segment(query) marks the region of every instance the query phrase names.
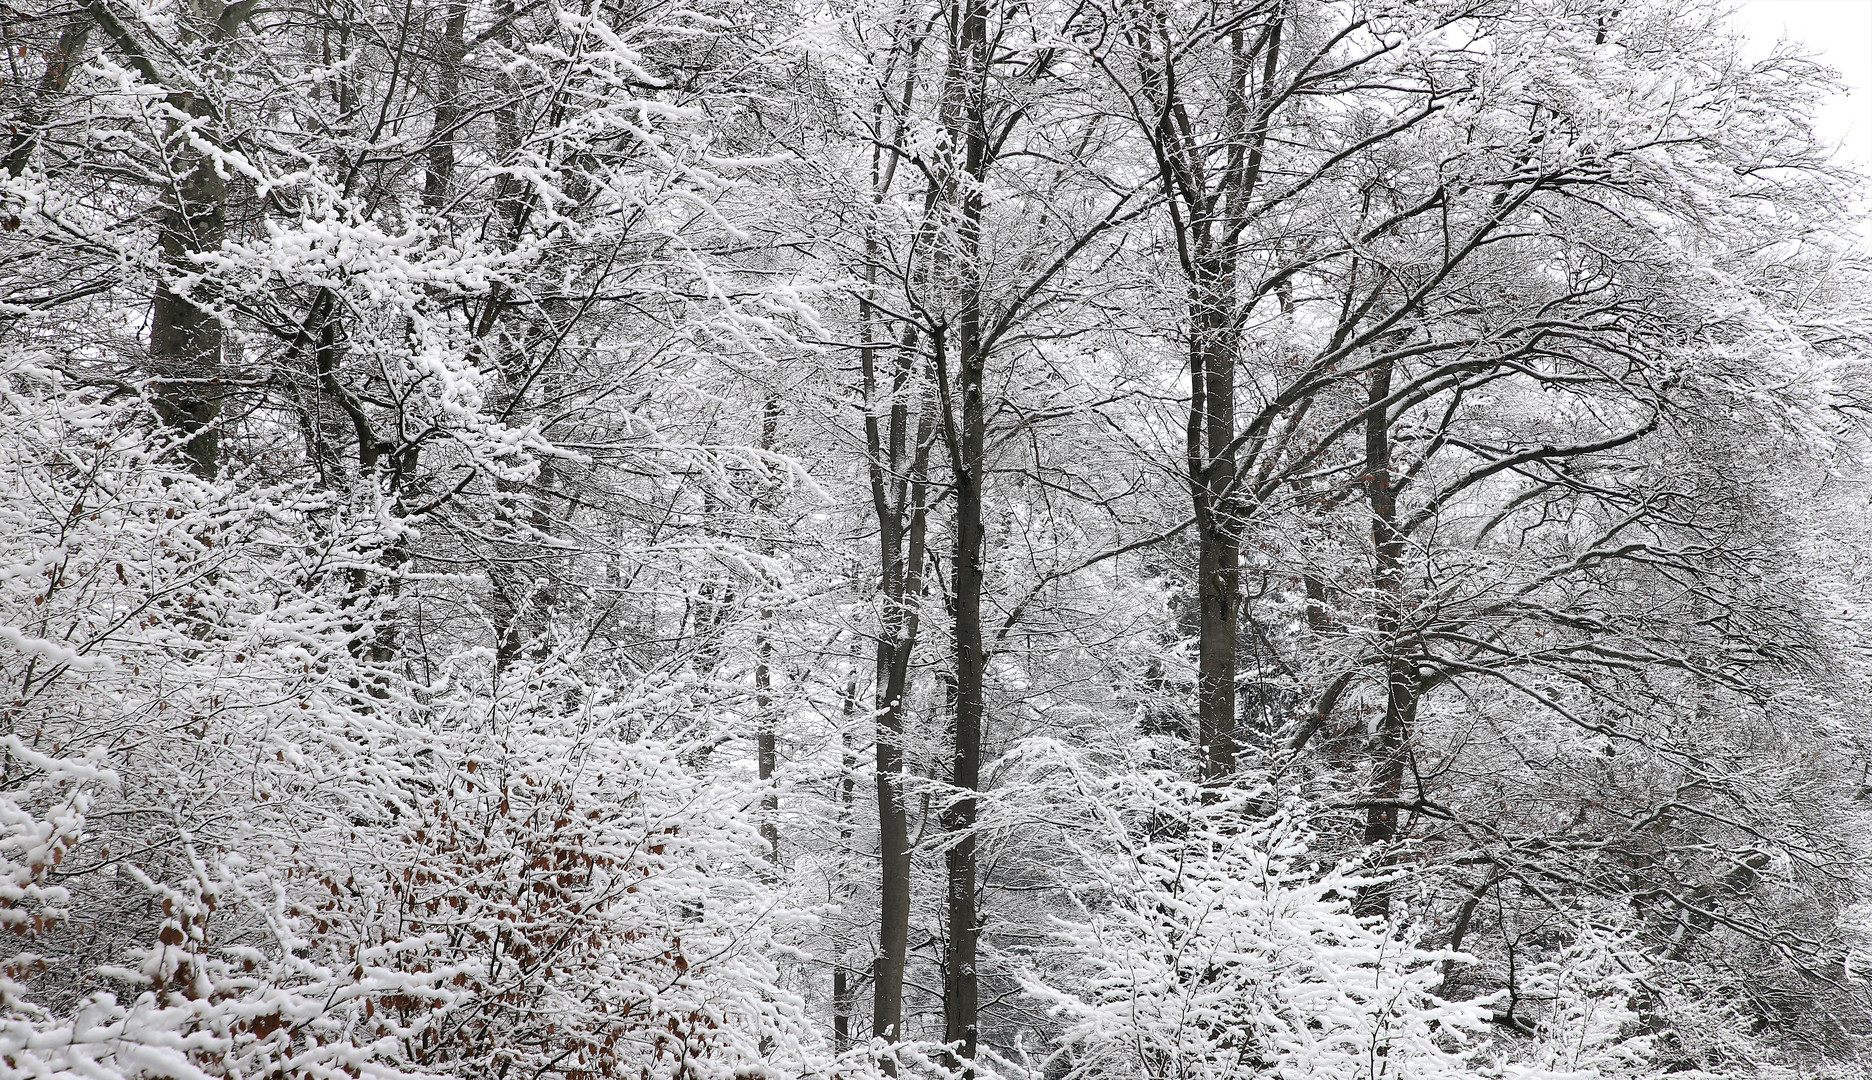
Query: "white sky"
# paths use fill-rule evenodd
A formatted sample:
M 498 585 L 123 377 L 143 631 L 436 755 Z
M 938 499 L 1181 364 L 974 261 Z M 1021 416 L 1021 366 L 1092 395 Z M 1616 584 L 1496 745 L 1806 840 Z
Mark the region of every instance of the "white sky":
M 1818 116 L 1820 134 L 1841 144 L 1841 155 L 1863 166 L 1872 166 L 1872 0 L 1735 0 L 1735 24 L 1750 40 L 1749 52 L 1765 51 L 1783 37 L 1803 43 L 1820 61 L 1838 70 L 1850 93 L 1829 103 Z

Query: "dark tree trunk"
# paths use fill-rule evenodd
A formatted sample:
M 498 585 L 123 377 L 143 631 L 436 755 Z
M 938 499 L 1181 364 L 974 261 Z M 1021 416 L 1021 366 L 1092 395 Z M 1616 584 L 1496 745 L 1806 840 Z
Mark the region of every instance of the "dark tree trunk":
M 885 591 L 886 616 L 876 653 L 877 685 L 876 779 L 881 864 L 879 950 L 874 966 L 873 1035 L 895 1042 L 902 1038 L 903 992 L 911 898 L 911 864 L 907 813 L 903 788 L 903 746 L 910 662 L 917 635 L 916 595 L 920 592 L 924 537 L 923 513 L 920 506 L 924 485 L 920 479 L 910 485 L 918 504 L 906 535 L 896 527 L 887 530 L 885 562 L 889 576 Z
M 979 1027 L 977 873 L 976 825 L 985 714 L 985 657 L 981 613 L 984 570 L 984 532 L 982 492 L 985 419 L 982 390 L 983 358 L 975 354 L 973 320 L 966 317 L 958 335 L 958 364 L 961 369 L 961 409 L 955 474 L 956 508 L 952 566 L 954 601 L 954 697 L 951 783 L 956 790 L 942 816 L 943 829 L 951 837 L 945 858 L 947 879 L 944 984 L 945 1038 L 966 1061 L 974 1057 Z
M 1241 357 L 1240 290 L 1236 280 L 1243 232 L 1260 175 L 1268 134 L 1283 33 L 1278 8 L 1269 8 L 1267 21 L 1256 28 L 1239 24 L 1216 38 L 1228 73 L 1220 119 L 1213 130 L 1204 130 L 1196 118 L 1202 111 L 1186 101 L 1178 64 L 1191 62 L 1189 55 L 1164 53 L 1152 26 L 1134 28 L 1144 89 L 1154 114 L 1146 119 L 1186 282 L 1189 323 L 1190 406 L 1186 421 L 1185 476 L 1191 498 L 1198 553 L 1196 583 L 1198 653 L 1197 734 L 1203 780 L 1214 785 L 1234 774 L 1238 750 L 1236 681 L 1238 665 L 1241 548 L 1251 504 L 1241 478 L 1241 434 L 1237 430 L 1237 383 Z
M 937 375 L 942 395 L 944 429 L 956 499 L 952 551 L 954 696 L 951 778 L 954 791 L 940 821 L 947 835 L 944 994 L 945 1039 L 965 1063 L 975 1057 L 979 1030 L 979 944 L 977 821 L 985 713 L 986 659 L 982 625 L 986 419 L 984 393 L 988 343 L 983 338 L 982 286 L 979 269 L 983 186 L 989 154 L 986 92 L 990 49 L 986 0 L 960 0 L 955 9 L 942 112 L 948 154 L 944 214 L 953 213 L 953 235 L 936 239 L 948 265 L 942 275 L 956 291 L 957 313 L 949 340 L 936 342 Z
M 43 124 L 52 111 L 54 98 L 63 92 L 88 37 L 91 23 L 78 17 L 62 31 L 55 47 L 47 56 L 45 66 L 34 95 L 29 98 L 20 113 L 12 119 L 8 148 L 2 167 L 8 176 L 16 178 L 22 174 L 30 161 Z
M 172 197 L 159 217 L 160 272 L 151 309 L 150 349 L 155 409 L 162 421 L 185 437 L 184 450 L 191 471 L 205 478 L 216 475 L 220 440 L 216 426 L 222 407 L 221 359 L 224 329 L 210 309 L 215 291 L 210 283 L 181 284 L 200 271 L 194 257 L 219 248 L 226 236 L 226 183 L 209 157 L 178 139 L 172 167 L 179 174 Z M 209 130 L 215 116 L 208 103 L 191 93 L 180 95 L 189 116 Z
M 183 437 L 183 452 L 191 471 L 204 478 L 216 475 L 220 440 L 216 426 L 221 414 L 223 328 L 211 309 L 218 297 L 215 283 L 189 280 L 201 272 L 196 256 L 219 249 L 225 239 L 227 187 L 212 158 L 198 148 L 194 140 L 214 138 L 221 119 L 213 102 L 198 91 L 169 92 L 166 102 L 189 118 L 192 129 L 187 139 L 174 125 L 168 133 L 168 172 L 174 183 L 158 215 L 158 274 L 151 306 L 150 365 L 152 402 L 160 420 Z M 191 0 L 184 19 L 202 61 L 210 66 L 251 14 L 257 0 Z M 86 7 L 99 27 L 134 69 L 151 85 L 173 85 L 103 0 L 91 0 Z
M 1242 520 L 1236 509 L 1235 376 L 1238 337 L 1232 319 L 1232 259 L 1200 258 L 1191 296 L 1191 403 L 1187 429 L 1187 465 L 1198 546 L 1198 737 L 1204 781 L 1219 782 L 1234 772 L 1236 752 L 1236 685 Z
M 865 344 L 860 351 L 867 408 L 865 423 L 874 510 L 878 522 L 881 622 L 874 658 L 874 701 L 876 721 L 875 777 L 879 826 L 880 868 L 879 944 L 873 971 L 873 1036 L 895 1041 L 902 1037 L 903 993 L 911 899 L 911 857 L 903 781 L 903 748 L 912 658 L 918 638 L 926 538 L 928 455 L 934 432 L 930 410 L 922 405 L 912 409 L 909 398 L 921 395 L 915 335 L 907 334 L 901 345 L 879 347 L 874 334 L 883 321 L 868 302 L 862 320 Z M 880 352 L 892 351 L 888 390 L 880 376 Z M 888 398 L 888 408 L 880 415 L 879 403 Z
M 1380 641 L 1385 642 L 1386 707 L 1372 738 L 1372 775 L 1364 837 L 1368 844 L 1385 844 L 1398 837 L 1399 808 L 1406 768 L 1407 744 L 1417 709 L 1417 677 L 1401 640 L 1405 538 L 1398 528 L 1396 486 L 1391 451 L 1389 398 L 1392 390 L 1393 365 L 1387 361 L 1373 369 L 1367 402 L 1364 480 L 1370 513 L 1375 566 L 1376 626 Z
M 423 203 L 430 212 L 440 212 L 445 206 L 454 171 L 456 130 L 462 116 L 459 103 L 461 66 L 465 52 L 465 23 L 467 6 L 465 0 L 449 0 L 437 56 L 436 93 L 433 125 L 425 169 Z
M 872 1036 L 895 1042 L 903 1037 L 903 993 L 908 951 L 912 863 L 903 782 L 903 746 L 911 678 L 911 661 L 917 642 L 926 548 L 928 457 L 935 434 L 915 325 L 894 336 L 889 315 L 874 303 L 885 252 L 875 235 L 867 236 L 864 260 L 865 291 L 859 300 L 860 360 L 868 473 L 878 531 L 880 626 L 874 657 L 875 775 L 879 835 L 880 885 L 878 948 L 873 965 Z M 914 61 L 921 39 L 907 18 L 900 23 L 891 68 L 902 62 L 902 84 L 893 102 L 887 79 L 876 100 L 870 122 L 873 138 L 870 182 L 873 205 L 883 209 L 897 173 L 897 153 L 886 148 L 901 144 L 916 85 Z M 885 1059 L 885 1071 L 895 1074 L 895 1060 Z

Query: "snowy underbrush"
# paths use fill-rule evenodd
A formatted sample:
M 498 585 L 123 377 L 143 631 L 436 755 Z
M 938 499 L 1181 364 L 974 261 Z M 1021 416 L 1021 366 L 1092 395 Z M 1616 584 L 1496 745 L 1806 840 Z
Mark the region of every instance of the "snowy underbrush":
M 1535 1080 L 1663 1075 L 1752 1076 L 1804 1067 L 1748 1036 L 1746 1022 L 1717 987 L 1699 995 L 1680 983 L 1605 912 L 1570 911 L 1566 944 L 1518 973 L 1514 989 L 1446 999 L 1447 977 L 1475 959 L 1432 943 L 1449 937 L 1429 926 L 1397 925 L 1385 915 L 1407 877 L 1324 858 L 1311 826 L 1321 808 L 1262 789 L 1217 791 L 1149 766 L 1094 770 L 1069 748 L 1050 744 L 1025 756 L 1053 823 L 1066 823 L 1061 842 L 1083 870 L 1073 914 L 1056 919 L 1052 945 L 1037 952 L 1024 984 L 1060 1023 L 1060 1050 L 1047 1071 L 1087 1080 L 1244 1080 L 1249 1077 L 1438 1080 L 1489 1077 Z M 1734 1062 L 1734 1068 L 1684 1069 L 1685 1058 Z
M 380 567 L 396 525 L 380 513 L 309 490 L 202 481 L 171 465 L 139 402 L 72 388 L 54 371 L 12 356 L 0 373 L 0 668 L 7 687 L 0 817 L 0 917 L 21 941 L 0 982 L 0 1077 L 740 1077 L 826 1073 L 834 1066 L 777 976 L 778 936 L 799 918 L 759 877 L 765 849 L 749 817 L 747 792 L 700 776 L 679 744 L 640 736 L 647 712 L 682 704 L 562 655 L 507 666 L 496 679 L 492 657 L 470 652 L 420 689 L 377 656 L 377 618 L 396 598 Z

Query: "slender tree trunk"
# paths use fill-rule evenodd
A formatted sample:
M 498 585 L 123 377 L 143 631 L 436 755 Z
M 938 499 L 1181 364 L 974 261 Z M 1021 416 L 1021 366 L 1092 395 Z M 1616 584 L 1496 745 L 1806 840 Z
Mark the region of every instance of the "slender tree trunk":
M 903 984 L 907 960 L 911 891 L 911 857 L 903 781 L 903 749 L 912 658 L 919 634 L 919 608 L 926 551 L 928 453 L 934 435 L 931 412 L 922 399 L 915 334 L 908 334 L 893 350 L 887 406 L 880 376 L 880 349 L 875 336 L 882 324 L 872 304 L 863 302 L 861 322 L 865 343 L 860 352 L 867 408 L 865 422 L 874 510 L 878 522 L 881 622 L 874 658 L 874 703 L 876 719 L 875 777 L 879 824 L 880 866 L 879 946 L 873 972 L 873 1036 L 895 1041 L 902 1037 Z
M 982 191 L 989 155 L 986 108 L 989 45 L 987 0 L 959 0 L 955 8 L 942 114 L 948 157 L 941 217 L 953 214 L 952 235 L 936 238 L 947 265 L 942 277 L 957 293 L 958 310 L 950 340 L 937 342 L 936 355 L 956 505 L 952 547 L 954 697 L 951 781 L 954 791 L 941 817 L 947 840 L 944 988 L 945 1039 L 965 1063 L 975 1057 L 979 1030 L 979 944 L 977 821 L 985 712 L 985 652 L 982 628 L 985 529 L 983 517 L 986 429 L 984 394 L 987 344 L 983 338 L 980 269 Z
M 1211 256 L 1198 261 L 1199 276 L 1192 284 L 1190 365 L 1192 398 L 1187 430 L 1188 467 L 1198 547 L 1198 738 L 1204 780 L 1217 783 L 1234 773 L 1237 746 L 1236 717 L 1236 681 L 1240 595 L 1240 515 L 1236 512 L 1235 385 L 1238 335 L 1232 322 L 1231 261 Z
M 437 57 L 434 117 L 425 171 L 423 201 L 424 207 L 432 213 L 439 212 L 445 207 L 455 168 L 456 129 L 462 115 L 459 103 L 461 67 L 465 53 L 465 25 L 467 6 L 465 0 L 449 0 Z
M 1236 681 L 1238 664 L 1241 548 L 1249 507 L 1240 485 L 1241 453 L 1236 426 L 1237 377 L 1243 359 L 1237 276 L 1243 230 L 1260 176 L 1268 138 L 1283 28 L 1278 9 L 1270 9 L 1270 20 L 1258 27 L 1236 25 L 1218 39 L 1229 75 L 1218 129 L 1204 132 L 1193 118 L 1199 114 L 1182 96 L 1178 65 L 1190 61 L 1181 51 L 1160 53 L 1156 27 L 1134 29 L 1142 58 L 1140 74 L 1154 114 L 1146 119 L 1186 280 L 1189 326 L 1190 407 L 1186 420 L 1185 463 L 1198 549 L 1196 584 L 1198 648 L 1197 735 L 1203 780 L 1213 785 L 1234 773 L 1238 750 Z
M 422 201 L 425 210 L 437 214 L 445 207 L 456 165 L 456 126 L 460 117 L 461 67 L 465 53 L 466 0 L 449 0 L 436 59 L 434 121 L 427 150 Z M 388 481 L 392 499 L 389 513 L 400 518 L 407 513 L 407 488 L 414 480 L 420 463 L 421 446 L 413 443 L 400 446 L 381 445 L 365 425 L 358 428 L 361 481 L 374 484 Z M 401 597 L 402 572 L 414 556 L 408 533 L 399 534 L 381 554 L 382 577 L 377 587 L 393 607 Z M 371 658 L 380 663 L 389 663 L 400 652 L 402 627 L 394 616 L 381 621 L 371 645 Z M 330 357 L 320 361 L 321 384 L 335 391 L 341 350 L 333 347 Z M 496 648 L 503 664 L 512 657 L 512 645 L 502 634 Z M 326 317 L 334 335 L 338 333 L 336 310 Z M 387 461 L 379 459 L 385 449 L 392 451 Z M 341 112 L 349 113 L 349 105 L 341 101 Z
M 1302 577 L 1306 600 L 1305 610 L 1307 623 L 1310 630 L 1316 633 L 1325 633 L 1334 629 L 1328 606 L 1329 599 L 1326 584 L 1319 575 L 1305 572 Z
M 497 486 L 512 501 L 498 513 L 512 513 L 494 544 L 490 575 L 496 625 L 496 663 L 498 669 L 525 655 L 542 658 L 551 645 L 547 637 L 551 615 L 561 600 L 556 556 L 535 538 L 552 535 L 555 525 L 550 510 L 557 496 L 560 474 L 556 460 L 548 455 L 537 458 L 535 479 L 525 484 L 502 481 Z M 516 317 L 522 309 L 497 285 L 487 298 L 481 325 L 501 378 L 502 420 L 511 423 L 528 416 L 535 401 L 553 401 L 560 377 L 554 358 L 562 321 L 570 317 L 565 299 L 549 299 L 532 304 L 523 330 Z M 505 173 L 495 181 L 492 214 L 508 251 L 521 247 L 528 225 L 532 197 L 521 182 Z M 496 155 L 501 162 L 512 162 L 521 153 L 523 92 L 517 78 L 509 73 L 502 81 L 503 97 L 493 112 Z M 514 0 L 496 0 L 493 13 L 500 28 L 496 40 L 512 48 L 525 48 L 516 33 Z M 459 107 L 449 116 L 437 115 L 438 133 L 446 135 L 447 157 L 432 153 L 425 181 L 426 200 L 440 164 L 454 165 L 454 132 L 442 127 L 445 119 L 452 125 L 459 116 Z M 563 188 L 570 204 L 578 207 L 586 194 L 573 173 Z M 442 51 L 456 49 L 457 10 L 450 10 Z M 732 603 L 731 585 L 714 611 L 718 628 Z M 436 189 L 437 205 L 449 186 L 445 170 Z M 543 272 L 550 274 L 559 260 L 549 254 Z M 457 87 L 445 84 L 441 89 L 455 94 Z M 523 505 L 525 526 L 517 526 Z
M 977 843 L 974 831 L 977 820 L 985 713 L 985 658 L 981 611 L 984 573 L 983 460 L 986 424 L 982 390 L 983 358 L 975 354 L 973 314 L 966 315 L 958 334 L 958 362 L 962 370 L 959 463 L 955 476 L 956 512 L 952 557 L 954 602 L 954 735 L 951 782 L 955 790 L 941 820 L 950 838 L 945 858 L 947 882 L 946 911 L 947 946 L 944 969 L 945 1038 L 966 1061 L 975 1056 L 979 1025 L 977 875 Z
M 891 578 L 885 590 L 886 614 L 876 654 L 876 667 L 881 677 L 877 685 L 876 780 L 881 864 L 879 950 L 874 967 L 873 1036 L 895 1041 L 902 1039 L 903 985 L 907 957 L 911 891 L 911 867 L 907 812 L 903 789 L 905 720 L 911 655 L 916 641 L 917 614 L 914 607 L 921 584 L 924 527 L 920 506 L 910 525 L 908 538 L 896 528 L 886 546 L 896 549 L 884 557 Z M 920 503 L 924 484 L 920 479 L 911 485 Z
M 45 67 L 33 97 L 29 99 L 21 114 L 12 119 L 7 152 L 2 166 L 8 176 L 16 178 L 22 174 L 31 159 L 33 148 L 40 136 L 40 128 L 53 110 L 52 99 L 63 93 L 88 37 L 91 25 L 85 18 L 76 18 L 62 31 L 54 49 L 46 58 Z
M 336 385 L 345 345 L 342 321 L 336 310 L 337 301 L 330 291 L 324 291 L 314 302 L 310 319 L 319 326 L 313 357 L 315 381 L 310 394 L 304 398 L 309 451 L 318 468 L 322 480 L 328 487 L 345 488 L 349 481 L 347 457 L 344 451 L 348 436 L 354 435 L 361 445 L 358 476 L 369 476 L 368 458 L 374 451 L 374 435 L 352 423 L 348 432 L 343 410 L 337 402 L 328 400 L 327 382 Z
M 858 674 L 855 666 L 848 679 L 842 699 L 840 728 L 841 758 L 841 775 L 838 792 L 839 833 L 842 853 L 849 853 L 855 832 L 854 809 L 858 757 L 852 742 L 851 725 L 855 714 L 858 691 Z M 834 1053 L 842 1053 L 851 1047 L 853 1039 L 852 1022 L 854 1007 L 851 973 L 846 963 L 847 951 L 842 945 L 835 954 L 832 982 Z
M 773 709 L 771 687 L 771 612 L 763 608 L 756 644 L 755 682 L 757 776 L 762 788 L 761 834 L 768 846 L 768 859 L 777 868 L 781 861 L 778 821 L 779 801 L 775 778 L 777 763 L 777 718 Z M 776 442 L 780 409 L 778 397 L 769 395 L 764 405 L 759 447 L 766 452 L 772 452 Z M 757 507 L 770 515 L 776 508 L 773 498 L 757 499 Z M 770 555 L 772 544 L 763 544 Z
M 878 948 L 873 966 L 872 1037 L 895 1042 L 903 1037 L 903 994 L 908 952 L 912 863 L 903 782 L 903 744 L 926 553 L 928 455 L 935 435 L 915 326 L 906 329 L 898 341 L 889 341 L 889 316 L 873 302 L 885 253 L 875 233 L 865 239 L 865 291 L 859 301 L 860 356 L 867 461 L 879 542 L 880 625 L 874 660 L 875 769 L 880 865 Z M 900 145 L 916 88 L 915 58 L 922 42 L 906 9 L 899 17 L 896 35 L 870 122 L 873 136 L 870 182 L 873 210 L 881 216 L 897 174 L 897 154 L 886 147 Z M 893 70 L 902 72 L 897 101 L 887 103 Z M 885 1059 L 885 1072 L 895 1074 L 895 1060 Z
M 1372 777 L 1364 836 L 1366 843 L 1383 844 L 1397 838 L 1399 815 L 1397 803 L 1401 796 L 1406 767 L 1407 742 L 1417 709 L 1417 678 L 1399 639 L 1402 625 L 1404 537 L 1397 528 L 1396 479 L 1392 463 L 1389 407 L 1386 403 L 1392 389 L 1392 364 L 1386 361 L 1373 371 L 1368 395 L 1364 478 L 1370 513 L 1375 566 L 1376 627 L 1380 640 L 1386 644 L 1386 706 L 1372 740 Z

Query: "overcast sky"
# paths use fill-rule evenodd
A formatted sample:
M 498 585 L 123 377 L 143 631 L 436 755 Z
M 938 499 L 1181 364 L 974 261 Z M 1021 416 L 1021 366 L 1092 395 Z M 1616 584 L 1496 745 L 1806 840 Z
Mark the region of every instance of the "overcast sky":
M 1784 37 L 1805 43 L 1824 62 L 1838 70 L 1852 91 L 1849 96 L 1836 100 L 1819 116 L 1822 133 L 1842 144 L 1842 152 L 1862 165 L 1872 165 L 1872 0 L 1740 0 L 1736 5 L 1737 26 L 1749 37 L 1753 49 L 1767 50 L 1778 39 Z

